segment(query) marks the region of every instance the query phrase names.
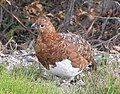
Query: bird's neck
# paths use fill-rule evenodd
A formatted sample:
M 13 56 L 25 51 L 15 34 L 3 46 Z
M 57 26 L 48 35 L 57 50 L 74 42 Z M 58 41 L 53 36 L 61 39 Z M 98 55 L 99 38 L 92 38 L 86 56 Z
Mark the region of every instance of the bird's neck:
M 38 36 L 38 39 L 41 38 L 42 42 L 45 42 L 49 44 L 50 42 L 50 44 L 57 43 L 57 42 L 59 39 L 58 34 L 55 32 L 51 32 L 53 33 L 43 33 Z

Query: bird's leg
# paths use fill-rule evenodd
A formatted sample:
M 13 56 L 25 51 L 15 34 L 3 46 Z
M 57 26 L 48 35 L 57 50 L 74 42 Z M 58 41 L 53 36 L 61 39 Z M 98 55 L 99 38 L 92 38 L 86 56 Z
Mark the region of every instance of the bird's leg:
M 65 86 L 63 85 L 67 86 L 65 85 L 70 86 L 71 85 L 71 81 L 75 80 L 74 79 L 74 77 L 70 77 L 72 78 L 66 80 L 62 80 L 59 86 Z
M 84 70 L 81 70 L 78 75 L 75 76 L 74 79 L 71 80 L 71 84 L 77 84 L 77 82 L 81 82 L 79 83 L 82 84 L 84 83 L 82 79 L 82 77 L 86 76 L 81 72 Z
M 75 76 L 75 81 L 72 83 L 75 84 L 73 83 L 77 84 L 77 83 L 82 85 L 85 84 L 83 80 L 82 81 L 82 77 L 86 76 L 82 73 L 79 74 Z
M 82 70 L 80 71 L 79 72 L 76 76 L 70 77 L 72 78 L 67 79 L 67 82 L 66 80 L 62 80 L 62 84 L 61 82 L 60 86 L 66 85 L 70 86 L 72 83 L 72 85 L 78 83 L 76 82 L 80 82 L 80 84 L 83 84 L 84 83 L 82 79 L 80 78 L 84 76 L 82 73 L 83 70 Z

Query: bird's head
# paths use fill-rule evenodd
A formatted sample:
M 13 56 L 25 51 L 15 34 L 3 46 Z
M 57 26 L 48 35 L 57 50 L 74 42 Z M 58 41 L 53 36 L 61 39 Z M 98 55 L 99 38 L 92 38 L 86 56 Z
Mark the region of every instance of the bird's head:
M 38 18 L 38 20 L 34 21 L 36 22 L 32 24 L 32 28 L 33 26 L 35 28 L 35 32 L 36 30 L 38 34 L 48 34 L 55 33 L 56 32 L 54 27 L 50 21 L 49 18 L 45 17 L 40 17 L 42 18 Z

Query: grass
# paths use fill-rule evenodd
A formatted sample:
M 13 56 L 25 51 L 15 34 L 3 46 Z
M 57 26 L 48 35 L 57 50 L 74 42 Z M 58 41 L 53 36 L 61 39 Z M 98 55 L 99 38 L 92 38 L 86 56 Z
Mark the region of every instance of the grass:
M 113 70 L 109 69 L 111 68 L 103 67 L 103 68 L 99 68 L 99 73 L 95 73 L 91 75 L 93 76 L 88 76 L 88 79 L 86 79 L 87 85 L 86 84 L 87 88 L 85 89 L 88 89 L 86 93 L 87 94 L 88 94 L 89 91 L 89 94 L 120 94 L 120 89 L 119 91 L 120 87 L 120 83 L 116 77 L 114 75 Z
M 54 83 L 49 81 L 50 80 L 45 81 L 41 80 L 35 81 L 34 77 L 31 77 L 34 75 L 28 74 L 30 75 L 26 74 L 26 72 L 22 69 L 15 70 L 17 69 L 15 69 L 9 72 L 2 67 L 0 67 L 0 71 L 1 69 L 0 74 L 0 94 L 60 94 L 61 91 L 60 90 Z
M 117 67 L 119 69 L 118 65 L 110 64 L 112 65 L 106 65 L 98 66 L 98 68 L 97 72 L 94 72 L 94 71 L 90 73 L 85 73 L 85 77 L 83 78 L 82 78 L 85 83 L 85 85 L 78 85 L 76 89 L 76 87 L 73 89 L 72 89 L 70 94 L 120 94 L 120 76 L 118 77 L 116 76 L 120 74 L 115 74 L 114 71 Z
M 14 70 L 8 71 L 7 71 L 5 67 L 2 64 L 0 67 L 0 94 L 120 94 L 120 76 L 118 77 L 119 74 L 115 74 L 114 70 L 116 69 L 120 69 L 120 65 L 116 63 L 112 63 L 110 64 L 106 64 L 108 65 L 102 64 L 103 65 L 98 65 L 98 69 L 96 73 L 96 71 L 93 71 L 89 73 L 85 72 L 85 76 L 83 77 L 82 78 L 85 83 L 85 85 L 79 85 L 81 84 L 74 85 L 70 87 L 66 88 L 62 87 L 57 87 L 55 83 L 51 80 L 44 80 L 40 77 L 42 72 L 41 69 L 37 68 L 36 70 L 36 66 L 31 66 L 28 68 L 27 69 L 23 67 L 17 68 L 12 69 Z M 37 79 L 39 80 L 36 80 Z

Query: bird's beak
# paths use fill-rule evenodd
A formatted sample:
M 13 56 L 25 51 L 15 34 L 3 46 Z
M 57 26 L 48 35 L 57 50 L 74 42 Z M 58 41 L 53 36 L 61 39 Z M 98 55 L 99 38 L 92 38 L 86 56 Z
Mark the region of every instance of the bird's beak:
M 34 22 L 31 26 L 31 27 L 33 30 L 35 35 L 36 35 L 37 37 L 38 33 L 36 29 L 36 24 Z

